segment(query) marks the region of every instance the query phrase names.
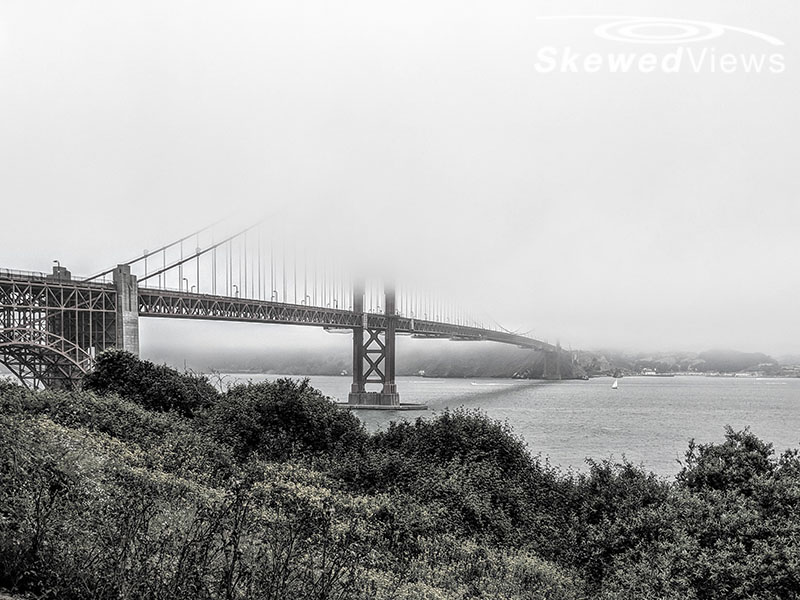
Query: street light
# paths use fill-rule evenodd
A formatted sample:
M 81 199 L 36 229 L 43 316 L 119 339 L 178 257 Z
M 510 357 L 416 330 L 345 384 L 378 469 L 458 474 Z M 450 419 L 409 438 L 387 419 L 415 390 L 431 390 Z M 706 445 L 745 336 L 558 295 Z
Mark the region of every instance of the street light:
M 235 290 L 235 297 L 239 298 L 239 288 L 237 284 L 232 284 L 232 286 Z
M 183 282 L 185 282 L 187 292 L 189 289 L 189 285 L 188 278 L 183 277 Z

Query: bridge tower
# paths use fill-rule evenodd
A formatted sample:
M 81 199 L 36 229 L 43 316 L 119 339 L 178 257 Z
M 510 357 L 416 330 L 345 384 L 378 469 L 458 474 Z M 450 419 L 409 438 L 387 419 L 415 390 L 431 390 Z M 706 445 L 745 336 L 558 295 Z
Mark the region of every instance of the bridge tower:
M 131 274 L 131 266 L 120 264 L 114 269 L 113 278 L 117 298 L 116 307 L 116 348 L 127 351 L 139 357 L 139 324 L 138 301 L 138 285 L 136 276 Z
M 354 286 L 353 311 L 360 316 L 360 324 L 353 328 L 353 380 L 348 400 L 349 405 L 398 407 L 401 403 L 395 380 L 396 330 L 397 319 L 394 288 L 386 286 L 384 290 L 384 299 L 385 313 L 382 327 L 370 326 L 368 315 L 364 311 L 364 282 L 357 282 Z M 365 387 L 369 384 L 381 384 L 381 391 L 368 391 Z
M 550 380 L 562 380 L 561 365 L 561 350 L 560 343 L 557 343 L 554 350 L 544 350 L 543 379 Z

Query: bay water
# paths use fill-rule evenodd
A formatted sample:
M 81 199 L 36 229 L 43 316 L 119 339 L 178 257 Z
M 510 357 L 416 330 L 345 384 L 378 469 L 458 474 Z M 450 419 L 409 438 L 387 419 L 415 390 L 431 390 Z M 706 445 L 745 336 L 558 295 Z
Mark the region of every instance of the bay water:
M 690 376 L 660 377 L 641 376 L 620 378 L 618 389 L 611 389 L 612 378 L 598 378 L 585 381 L 550 381 L 499 379 L 445 379 L 399 376 L 397 383 L 403 402 L 428 404 L 428 411 L 391 411 L 359 410 L 355 412 L 371 432 L 384 428 L 393 420 L 429 418 L 445 410 L 460 407 L 481 410 L 491 418 L 509 422 L 516 435 L 524 439 L 531 453 L 538 454 L 560 468 L 582 470 L 587 468 L 586 459 L 627 459 L 665 477 L 672 477 L 678 472 L 690 439 L 701 443 L 722 441 L 726 424 L 737 430 L 748 427 L 761 438 L 774 444 L 776 451 L 800 447 L 800 379 Z M 346 403 L 351 381 L 349 376 L 310 376 L 311 384 L 328 396 Z M 227 374 L 225 383 L 272 380 L 283 375 Z

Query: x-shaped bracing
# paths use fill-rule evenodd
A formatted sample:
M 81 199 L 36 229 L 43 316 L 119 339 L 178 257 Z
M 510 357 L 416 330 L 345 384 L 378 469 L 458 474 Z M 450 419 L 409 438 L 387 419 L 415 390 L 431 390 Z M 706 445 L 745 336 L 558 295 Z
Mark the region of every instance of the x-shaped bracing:
M 366 329 L 363 331 L 368 334 L 368 338 L 363 345 L 363 357 L 367 367 L 364 376 L 364 383 L 385 383 L 386 378 L 382 365 L 386 357 L 384 340 L 380 338 L 385 334 L 383 330 Z M 370 377 L 375 373 L 376 377 Z

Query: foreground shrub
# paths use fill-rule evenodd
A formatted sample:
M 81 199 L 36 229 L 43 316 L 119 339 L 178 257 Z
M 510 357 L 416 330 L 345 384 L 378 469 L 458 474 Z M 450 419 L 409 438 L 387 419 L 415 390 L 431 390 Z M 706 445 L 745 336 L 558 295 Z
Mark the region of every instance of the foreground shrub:
M 592 544 L 606 555 L 588 563 L 596 565 L 587 574 L 601 592 L 599 596 L 605 599 L 647 600 L 651 598 L 719 600 L 797 600 L 800 596 L 800 464 L 795 450 L 776 458 L 772 447 L 747 430 L 737 432 L 727 427 L 724 442 L 701 445 L 690 443 L 684 467 L 673 484 L 664 486 L 665 494 L 652 494 L 650 503 L 638 493 L 621 495 L 619 500 L 630 504 L 625 526 L 604 527 L 606 533 Z
M 145 386 L 130 385 L 124 398 L 119 384 L 111 396 L 90 392 L 32 392 L 0 382 L 0 588 L 27 591 L 41 599 L 77 600 L 301 598 L 371 600 L 407 599 L 694 600 L 800 600 L 800 454 L 792 450 L 777 458 L 772 447 L 748 431 L 727 430 L 722 444 L 690 445 L 684 468 L 672 483 L 628 462 L 590 461 L 587 473 L 561 473 L 531 454 L 508 427 L 476 412 L 457 411 L 392 427 L 370 437 L 353 414 L 342 411 L 304 381 L 281 380 L 237 387 L 187 411 L 175 411 L 158 385 L 152 388 L 161 400 L 153 402 Z M 122 356 L 106 365 L 154 374 L 143 362 Z M 173 385 L 180 375 L 172 371 L 159 380 Z
M 387 490 L 412 496 L 436 517 L 433 526 L 436 533 L 485 536 L 493 542 L 514 545 L 525 544 L 552 557 L 556 549 L 571 546 L 573 532 L 569 525 L 569 507 L 563 500 L 568 497 L 571 484 L 562 482 L 555 471 L 530 455 L 523 441 L 513 434 L 508 425 L 494 420 L 479 411 L 451 410 L 430 419 L 418 419 L 412 423 L 392 423 L 387 430 L 371 436 L 366 452 L 357 456 L 350 456 L 331 467 L 331 472 L 346 485 L 363 493 L 374 493 Z
M 790 600 L 800 598 L 800 460 L 796 451 L 788 451 L 776 458 L 772 445 L 761 440 L 748 429 L 737 432 L 727 426 L 723 444 L 690 445 L 684 467 L 677 477 L 676 495 L 680 511 L 676 523 L 693 542 L 695 551 L 692 561 L 673 551 L 682 576 L 692 582 L 699 598 L 719 600 L 754 598 Z
M 589 460 L 589 473 L 576 476 L 574 480 L 575 514 L 574 524 L 579 542 L 560 556 L 573 564 L 579 565 L 590 583 L 597 585 L 602 583 L 618 556 L 645 548 L 662 539 L 670 525 L 669 520 L 664 517 L 663 511 L 669 497 L 670 485 L 643 469 L 627 461 L 618 462 Z
M 48 391 L 32 392 L 18 386 L 0 386 L 0 413 L 16 419 L 43 417 L 65 428 L 84 431 L 90 434 L 101 434 L 125 443 L 127 448 L 141 457 L 147 468 L 162 470 L 178 476 L 191 478 L 207 482 L 217 482 L 230 478 L 238 469 L 230 449 L 207 435 L 190 421 L 175 414 L 150 411 L 134 403 L 115 396 L 101 396 L 85 391 Z
M 165 411 L 174 410 L 185 416 L 192 416 L 213 404 L 219 397 L 219 392 L 203 377 L 191 374 L 182 374 L 164 365 L 160 366 L 140 359 L 125 351 L 112 350 L 100 354 L 97 358 L 93 371 L 86 375 L 83 382 L 83 388 L 102 394 L 116 394 L 150 409 Z
M 558 567 L 529 552 L 494 548 L 449 535 L 423 538 L 419 555 L 401 573 L 373 572 L 372 577 L 379 582 L 374 596 L 375 600 L 403 599 L 408 600 L 445 599 L 450 600 L 581 600 L 586 597 L 580 580 L 574 572 Z
M 62 427 L 43 417 L 14 419 L 2 415 L 0 427 L 0 587 L 29 591 L 42 598 L 110 600 L 114 599 L 319 598 L 350 597 L 359 587 L 363 563 L 379 538 L 367 502 L 330 491 L 323 477 L 299 468 L 252 464 L 244 477 L 224 490 L 210 487 L 148 467 L 146 458 L 108 437 Z
M 446 412 L 431 419 L 418 418 L 414 423 L 404 422 L 392 422 L 386 431 L 375 433 L 371 444 L 376 448 L 397 450 L 407 456 L 421 456 L 430 462 L 444 463 L 454 460 L 471 463 L 490 462 L 504 472 L 511 474 L 530 467 L 532 462 L 524 441 L 515 435 L 508 424 L 491 419 L 481 412 L 458 409 Z
M 249 462 L 241 477 L 224 488 L 209 487 L 147 467 L 145 458 L 105 435 L 59 426 L 42 415 L 35 417 L 0 417 L 0 586 L 44 599 L 75 600 L 148 600 L 319 599 L 388 600 L 394 598 L 485 598 L 574 600 L 580 597 L 574 575 L 529 553 L 487 548 L 453 536 L 435 537 L 426 534 L 427 515 L 412 503 L 398 507 L 398 498 L 387 494 L 367 497 L 334 491 L 330 478 L 300 466 Z
M 234 386 L 215 404 L 208 416 L 210 430 L 216 438 L 232 447 L 239 457 L 246 457 L 253 454 L 272 460 L 285 460 L 291 457 L 312 454 L 329 454 L 362 447 L 367 439 L 366 431 L 356 416 L 337 407 L 332 401 L 310 386 L 307 380 L 280 379 L 276 381 Z
M 738 432 L 727 426 L 725 432 L 725 441 L 721 444 L 698 445 L 692 440 L 687 451 L 685 463 L 677 478 L 681 485 L 692 491 L 715 490 L 728 490 L 749 495 L 753 493 L 760 480 L 773 476 L 778 466 L 772 445 L 761 440 L 748 429 Z

